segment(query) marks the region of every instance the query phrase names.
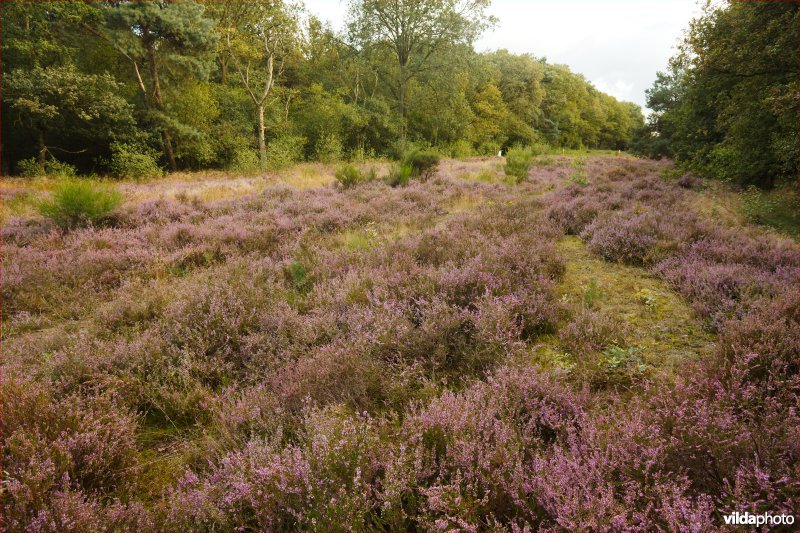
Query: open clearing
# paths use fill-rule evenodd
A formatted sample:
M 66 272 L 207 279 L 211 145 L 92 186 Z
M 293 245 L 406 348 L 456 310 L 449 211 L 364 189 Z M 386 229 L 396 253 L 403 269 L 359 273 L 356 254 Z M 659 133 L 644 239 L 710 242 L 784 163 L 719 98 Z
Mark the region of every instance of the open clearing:
M 716 196 L 659 178 L 666 163 L 614 156 L 579 158 L 564 156 L 539 159 L 522 184 L 506 178 L 499 157 L 444 161 L 432 179 L 393 189 L 379 180 L 344 190 L 334 183 L 333 165 L 300 165 L 278 175 L 241 177 L 187 175 L 121 186 L 127 200 L 107 226 L 60 233 L 28 208 L 49 189 L 48 182 L 3 181 L 3 195 L 21 199 L 4 213 L 3 364 L 10 500 L 22 514 L 32 499 L 48 493 L 59 513 L 148 529 L 370 529 L 489 528 L 514 524 L 561 528 L 610 526 L 618 513 L 637 514 L 674 530 L 692 513 L 711 521 L 708 494 L 724 494 L 731 506 L 747 487 L 747 474 L 727 458 L 792 437 L 761 432 L 734 443 L 729 440 L 752 416 L 708 390 L 730 390 L 715 378 L 737 372 L 737 355 L 768 349 L 773 381 L 793 358 L 792 322 L 748 341 L 748 322 L 792 311 L 780 299 L 798 275 L 796 243 L 768 229 L 750 227 L 734 216 L 708 221 Z M 681 513 L 647 503 L 668 490 Z M 592 523 L 582 522 L 581 506 L 592 507 Z M 689 271 L 680 269 L 692 261 L 715 261 Z M 717 271 L 724 281 L 696 278 Z M 385 174 L 386 163 L 363 164 Z M 663 206 L 681 206 L 678 220 Z M 724 248 L 734 234 L 738 246 Z

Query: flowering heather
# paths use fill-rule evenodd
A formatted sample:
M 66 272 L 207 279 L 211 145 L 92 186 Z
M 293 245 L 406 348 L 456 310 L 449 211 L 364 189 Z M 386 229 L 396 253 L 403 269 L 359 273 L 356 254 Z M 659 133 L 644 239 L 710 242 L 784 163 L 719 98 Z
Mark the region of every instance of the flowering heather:
M 753 227 L 726 227 L 691 208 L 702 191 L 658 178 L 663 163 L 617 158 L 587 158 L 585 185 L 569 182 L 569 159 L 557 157 L 551 165 L 532 168 L 525 183 L 511 184 L 452 178 L 444 170 L 425 182 L 394 188 L 380 182 L 302 190 L 279 184 L 240 198 L 217 201 L 151 200 L 125 205 L 112 227 L 57 231 L 42 219 L 16 217 L 3 226 L 3 526 L 7 531 L 460 530 L 715 530 L 727 512 L 798 512 L 798 365 L 800 256 L 795 243 Z M 677 373 L 632 371 L 637 347 L 625 345 L 629 323 L 603 304 L 577 309 L 561 298 L 567 266 L 558 241 L 567 233 L 576 235 L 612 269 L 624 262 L 682 295 L 717 342 L 713 354 L 686 354 Z

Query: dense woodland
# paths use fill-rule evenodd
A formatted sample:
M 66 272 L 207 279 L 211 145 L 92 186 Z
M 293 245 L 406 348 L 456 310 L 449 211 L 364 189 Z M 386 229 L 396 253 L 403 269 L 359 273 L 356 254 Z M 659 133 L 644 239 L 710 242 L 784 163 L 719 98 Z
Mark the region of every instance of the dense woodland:
M 338 33 L 288 1 L 227 1 L 197 2 L 2 2 L 3 60 L 2 157 L 4 174 L 59 173 L 67 163 L 82 172 L 136 176 L 166 170 L 217 168 L 245 171 L 265 164 L 276 168 L 297 160 L 335 160 L 394 155 L 410 146 L 432 146 L 447 156 L 494 154 L 503 147 L 541 143 L 567 148 L 590 147 L 625 149 L 635 128 L 643 126 L 642 110 L 633 103 L 618 101 L 594 88 L 582 75 L 533 55 L 515 55 L 503 50 L 478 54 L 472 41 L 496 22 L 485 13 L 489 0 L 445 0 L 391 3 L 378 0 L 353 0 L 345 31 Z
M 647 127 L 636 139 L 633 148 L 639 153 L 652 157 L 669 156 L 699 174 L 744 185 L 751 184 L 769 188 L 782 180 L 798 178 L 798 101 L 799 97 L 798 14 L 800 6 L 797 2 L 709 2 L 700 18 L 693 21 L 667 71 L 659 73 L 656 81 L 647 94 L 648 107 L 654 111 Z

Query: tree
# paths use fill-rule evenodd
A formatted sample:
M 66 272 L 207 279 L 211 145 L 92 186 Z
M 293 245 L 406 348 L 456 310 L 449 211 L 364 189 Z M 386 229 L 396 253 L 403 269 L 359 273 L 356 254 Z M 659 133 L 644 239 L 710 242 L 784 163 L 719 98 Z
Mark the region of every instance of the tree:
M 252 2 L 245 0 L 226 2 L 230 6 L 228 12 L 237 14 L 230 17 L 231 24 L 226 30 L 227 52 L 240 77 L 241 81 L 257 110 L 259 153 L 262 165 L 266 163 L 267 156 L 266 143 L 265 106 L 276 81 L 283 73 L 286 56 L 290 52 L 298 30 L 296 8 L 281 1 L 269 2 Z
M 162 88 L 162 72 L 167 72 L 171 78 L 197 77 L 203 79 L 207 77 L 213 58 L 210 54 L 214 48 L 215 36 L 212 30 L 213 22 L 203 16 L 203 6 L 194 2 L 120 2 L 105 4 L 106 26 L 99 29 L 86 28 L 111 42 L 119 53 L 132 64 L 133 72 L 146 106 L 160 129 L 164 154 L 171 169 L 177 170 L 171 130 L 179 125 L 172 122 L 166 112 Z M 149 77 L 146 84 L 141 67 L 146 66 Z
M 56 129 L 73 128 L 72 134 L 75 138 L 81 134 L 73 129 L 82 128 L 85 135 L 94 135 L 113 139 L 115 129 L 132 123 L 131 106 L 118 94 L 119 86 L 109 74 L 104 76 L 82 74 L 73 66 L 43 68 L 38 66 L 30 70 L 16 69 L 6 75 L 4 97 L 19 114 L 22 122 L 36 132 L 38 144 L 38 163 L 43 172 L 48 148 L 46 142 L 47 132 Z
M 795 177 L 798 166 L 798 70 L 800 59 L 797 54 L 799 4 L 792 2 L 728 2 L 707 4 L 702 16 L 693 21 L 678 54 L 670 60 L 670 71 L 659 74 L 648 94 L 648 106 L 654 110 L 648 129 L 638 143 L 642 151 L 669 153 L 678 163 L 705 175 L 739 183 L 772 187 L 776 180 Z
M 389 84 L 399 112 L 403 120 L 403 136 L 405 136 L 405 124 L 408 108 L 408 92 L 409 82 L 431 67 L 439 53 L 450 47 L 461 45 L 470 46 L 483 30 L 495 22 L 484 14 L 490 0 L 352 0 L 350 5 L 349 34 L 352 45 L 368 57 Z

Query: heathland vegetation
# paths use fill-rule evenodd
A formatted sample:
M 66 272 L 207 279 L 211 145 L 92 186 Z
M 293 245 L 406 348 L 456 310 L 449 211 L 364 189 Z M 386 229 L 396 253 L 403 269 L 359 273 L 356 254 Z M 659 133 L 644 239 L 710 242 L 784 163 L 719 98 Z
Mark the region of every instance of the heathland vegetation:
M 3 2 L 3 166 L 19 176 L 2 178 L 2 529 L 12 532 L 197 531 L 714 531 L 734 512 L 798 515 L 800 498 L 797 392 L 800 388 L 800 253 L 797 246 L 796 192 L 786 184 L 798 152 L 781 149 L 787 110 L 797 80 L 775 76 L 785 58 L 756 67 L 756 49 L 794 53 L 782 31 L 748 26 L 772 21 L 796 36 L 798 3 L 738 3 L 709 6 L 689 30 L 682 72 L 666 90 L 663 75 L 649 95 L 654 112 L 645 124 L 637 107 L 608 98 L 565 67 L 504 52 L 475 53 L 470 42 L 490 24 L 484 0 L 355 1 L 341 35 L 282 2 Z M 753 166 L 724 170 L 750 157 L 747 135 L 765 144 Z M 730 49 L 750 29 L 757 46 Z M 745 119 L 733 111 L 749 90 Z M 702 138 L 692 134 L 701 115 L 708 129 Z M 616 152 L 627 147 L 651 158 Z

